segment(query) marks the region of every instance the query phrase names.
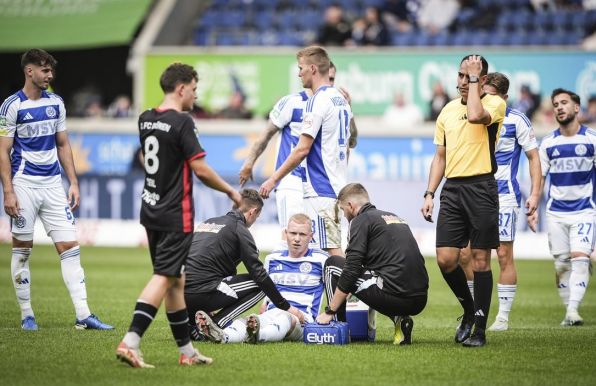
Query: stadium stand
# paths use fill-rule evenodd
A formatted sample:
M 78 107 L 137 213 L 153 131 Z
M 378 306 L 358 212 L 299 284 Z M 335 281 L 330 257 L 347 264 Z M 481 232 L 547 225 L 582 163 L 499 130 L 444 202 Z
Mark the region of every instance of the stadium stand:
M 400 32 L 395 27 L 391 28 L 393 46 L 454 46 L 477 45 L 501 46 L 520 45 L 549 46 L 572 46 L 581 44 L 581 40 L 596 30 L 596 10 L 584 10 L 578 1 L 568 1 L 568 7 L 552 10 L 537 11 L 533 9 L 529 0 L 479 0 L 465 2 L 454 21 L 448 29 L 434 34 L 423 33 L 415 24 L 410 31 Z M 365 8 L 373 6 L 383 10 L 387 3 L 383 0 L 344 0 L 340 2 L 328 0 L 312 1 L 286 0 L 213 0 L 195 23 L 193 43 L 199 46 L 267 46 L 275 45 L 303 46 L 314 42 L 326 7 L 333 3 L 340 3 L 349 22 L 364 14 Z

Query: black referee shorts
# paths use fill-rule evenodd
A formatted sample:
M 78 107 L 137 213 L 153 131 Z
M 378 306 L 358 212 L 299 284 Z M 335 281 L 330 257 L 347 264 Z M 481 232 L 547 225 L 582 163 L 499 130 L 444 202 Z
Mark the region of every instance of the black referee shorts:
M 437 223 L 436 240 L 436 247 L 446 247 L 465 248 L 469 241 L 472 249 L 493 249 L 499 247 L 499 229 L 498 225 L 499 211 L 499 204 L 497 184 L 492 174 L 478 176 L 447 179 L 443 187 L 440 198 L 440 209 Z
M 193 233 L 159 231 L 146 229 L 150 253 L 153 266 L 153 273 L 169 277 L 181 277 L 193 238 Z

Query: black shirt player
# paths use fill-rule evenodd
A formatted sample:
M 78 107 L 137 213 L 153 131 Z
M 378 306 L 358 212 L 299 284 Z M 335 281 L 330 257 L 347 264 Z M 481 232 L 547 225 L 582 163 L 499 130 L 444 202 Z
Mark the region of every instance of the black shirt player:
M 336 259 L 332 264 L 343 268 L 338 280 L 335 275 L 330 278 L 335 291 L 329 306 L 316 320 L 320 323 L 328 323 L 344 302 L 348 294 L 352 293 L 359 299 L 375 310 L 390 317 L 395 324 L 394 344 L 410 344 L 413 321 L 410 315 L 419 314 L 425 307 L 427 301 L 428 285 L 429 280 L 423 257 L 407 223 L 393 213 L 380 210 L 371 204 L 367 191 L 361 184 L 351 183 L 342 188 L 338 195 L 338 203 L 350 225 L 350 233 L 344 265 L 342 256 L 334 256 L 329 259 Z
M 259 259 L 259 252 L 248 228 L 257 220 L 263 206 L 263 201 L 256 190 L 246 189 L 241 192 L 242 199 L 239 208 L 224 215 L 206 220 L 195 228 L 186 268 L 185 298 L 190 318 L 194 318 L 199 331 L 211 340 L 220 341 L 223 337 L 223 328 L 242 313 L 251 308 L 265 296 L 280 309 L 290 312 L 302 321 L 304 317 L 299 309 L 292 306 L 280 293 L 264 268 L 263 264 Z M 248 273 L 237 274 L 237 267 L 242 262 Z
M 198 142 L 192 120 L 186 112 L 190 111 L 196 98 L 197 72 L 190 66 L 175 62 L 163 72 L 159 81 L 165 96 L 159 108 L 142 113 L 139 119 L 139 130 L 145 170 L 145 184 L 142 196 L 141 223 L 146 227 L 153 268 L 153 275 L 138 298 L 130 327 L 116 351 L 117 358 L 133 367 L 154 367 L 144 362 L 140 349 L 141 338 L 155 317 L 161 302 L 165 299 L 166 312 L 174 338 L 180 350 L 179 364 L 183 365 L 210 364 L 212 359 L 201 355 L 192 345 L 189 334 L 187 312 L 183 294 L 184 280 L 183 268 L 192 239 L 194 212 L 192 201 L 192 171 L 208 186 L 225 193 L 237 203 L 241 202 L 239 194 L 210 168 L 204 158 L 205 153 Z

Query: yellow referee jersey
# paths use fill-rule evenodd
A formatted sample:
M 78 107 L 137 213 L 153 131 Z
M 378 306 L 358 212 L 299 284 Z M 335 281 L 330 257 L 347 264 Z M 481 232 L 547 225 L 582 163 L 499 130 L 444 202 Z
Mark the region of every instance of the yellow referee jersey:
M 467 107 L 460 98 L 451 101 L 443 108 L 437 119 L 434 140 L 434 144 L 446 146 L 446 163 L 445 178 L 466 177 L 491 173 L 494 174 L 497 170 L 495 155 L 495 146 L 498 139 L 505 114 L 506 104 L 503 99 L 495 95 L 484 94 L 481 98 L 481 102 L 484 108 L 491 116 L 491 123 L 487 125 L 470 123 L 467 118 Z

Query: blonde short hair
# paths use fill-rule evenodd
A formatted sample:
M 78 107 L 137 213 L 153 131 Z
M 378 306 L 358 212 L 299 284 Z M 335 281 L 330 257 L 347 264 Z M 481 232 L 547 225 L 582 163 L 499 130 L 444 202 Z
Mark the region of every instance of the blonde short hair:
M 297 213 L 297 214 L 292 215 L 288 221 L 288 224 L 293 221 L 294 222 L 300 224 L 306 224 L 310 225 L 311 224 L 311 220 L 309 216 L 305 214 L 301 213 Z
M 304 58 L 308 64 L 314 64 L 317 68 L 318 72 L 323 76 L 327 75 L 329 71 L 330 65 L 330 60 L 328 55 L 325 49 L 319 46 L 310 46 L 300 50 L 296 55 L 297 59 Z

